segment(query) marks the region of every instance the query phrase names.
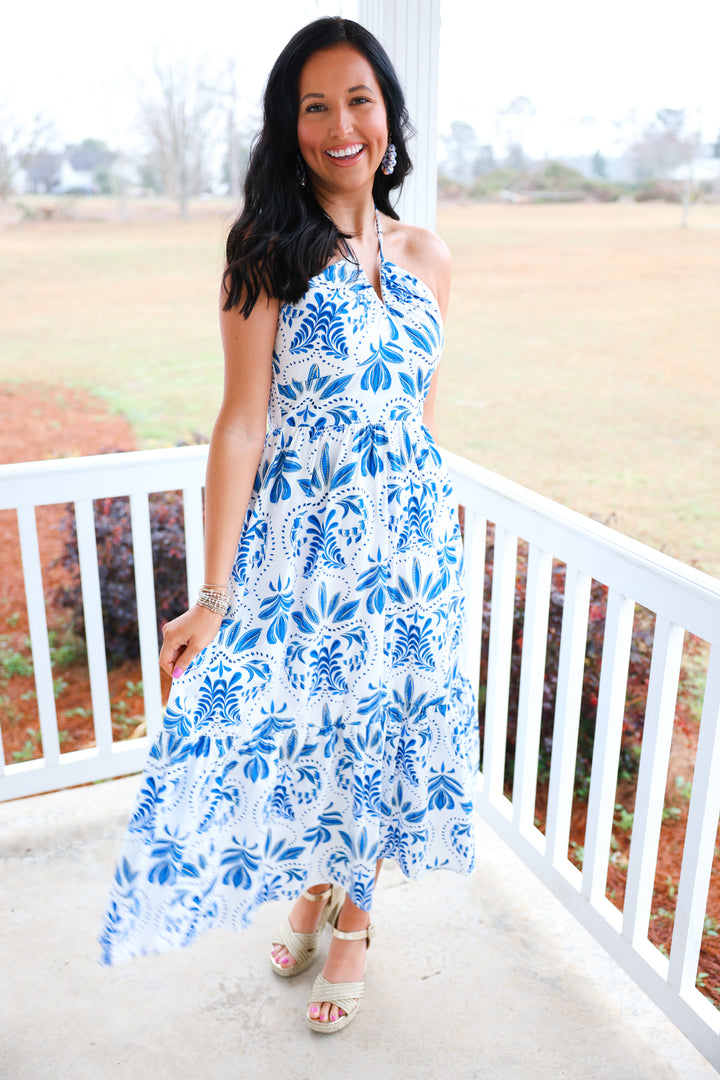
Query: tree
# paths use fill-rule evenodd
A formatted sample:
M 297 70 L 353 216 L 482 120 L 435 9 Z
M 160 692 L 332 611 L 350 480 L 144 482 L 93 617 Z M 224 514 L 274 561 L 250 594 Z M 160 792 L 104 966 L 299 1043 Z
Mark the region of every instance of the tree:
M 52 122 L 39 114 L 27 122 L 20 121 L 12 112 L 7 102 L 0 102 L 0 201 L 6 200 L 12 192 L 15 177 L 26 161 L 32 158 L 38 151 L 42 142 L 50 138 L 52 133 Z
M 474 166 L 474 178 L 478 178 L 496 170 L 497 164 L 491 144 L 484 144 L 479 147 Z
M 60 172 L 64 154 L 56 153 L 46 149 L 38 149 L 31 153 L 23 155 L 21 164 L 29 179 L 34 193 L 49 194 L 58 186 L 60 180 Z
M 596 150 L 592 158 L 591 168 L 594 175 L 603 179 L 607 178 L 607 164 L 605 158 L 599 150 Z
M 699 143 L 698 133 L 688 131 L 685 109 L 659 109 L 653 121 L 645 127 L 640 138 L 630 147 L 629 154 L 634 163 L 637 180 L 665 180 L 670 179 L 672 172 L 681 166 L 690 164 L 696 155 Z
M 506 149 L 507 151 L 504 164 L 508 168 L 520 172 L 524 171 L 528 163 L 528 161 L 521 143 L 509 143 Z
M 521 95 L 515 98 L 503 109 L 498 112 L 496 120 L 496 130 L 499 137 L 506 147 L 507 157 L 506 165 L 513 168 L 523 168 L 526 161 L 523 145 L 523 140 L 528 128 L 537 114 L 536 108 L 526 96 Z
M 100 168 L 107 168 L 112 162 L 114 155 L 105 141 L 95 138 L 87 137 L 77 144 L 69 144 L 66 148 L 66 152 L 71 165 L 76 171 L 92 172 Z
M 177 199 L 180 215 L 186 218 L 189 198 L 205 190 L 209 178 L 207 156 L 214 132 L 214 123 L 217 106 L 217 94 L 206 79 L 200 65 L 192 71 L 185 62 L 177 61 L 164 64 L 156 59 L 154 65 L 154 86 L 150 91 L 143 94 L 140 105 L 141 126 L 148 142 L 148 166 L 160 179 L 164 193 Z
M 682 226 L 687 227 L 690 205 L 697 193 L 694 175 L 694 162 L 701 143 L 700 132 L 689 130 L 685 109 L 664 108 L 657 111 L 654 121 L 646 127 L 641 138 L 630 149 L 630 155 L 634 159 L 637 179 L 651 179 L 668 180 L 680 186 L 682 209 Z
M 104 141 L 96 138 L 85 138 L 78 144 L 69 144 L 66 149 L 66 156 L 73 169 L 77 171 L 92 174 L 93 183 L 95 188 L 105 194 L 111 194 L 113 190 L 112 166 L 117 156 Z
M 222 178 L 228 189 L 228 193 L 235 201 L 239 200 L 249 159 L 249 151 L 248 140 L 238 126 L 238 87 L 235 60 L 230 60 L 226 70 L 224 84 L 219 94 L 221 111 L 224 118 L 224 139 L 225 149 Z
M 474 129 L 470 124 L 463 121 L 452 121 L 449 135 L 443 137 L 446 149 L 446 153 L 442 165 L 442 170 L 447 177 L 459 184 L 470 184 L 474 178 L 476 165 L 480 151 L 479 141 Z
M 450 135 L 441 136 L 447 150 L 441 165 L 441 170 L 445 178 L 463 186 L 470 187 L 478 178 L 495 170 L 497 166 L 491 144 L 481 144 L 473 127 L 464 121 L 455 121 L 451 124 Z

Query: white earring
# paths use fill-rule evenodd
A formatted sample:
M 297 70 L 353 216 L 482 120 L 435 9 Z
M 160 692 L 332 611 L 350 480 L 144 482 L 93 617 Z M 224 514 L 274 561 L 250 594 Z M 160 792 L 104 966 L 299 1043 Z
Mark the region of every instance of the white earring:
M 381 162 L 381 168 L 384 175 L 388 176 L 393 173 L 397 162 L 397 153 L 394 145 L 391 141 L 389 136 L 387 146 Z

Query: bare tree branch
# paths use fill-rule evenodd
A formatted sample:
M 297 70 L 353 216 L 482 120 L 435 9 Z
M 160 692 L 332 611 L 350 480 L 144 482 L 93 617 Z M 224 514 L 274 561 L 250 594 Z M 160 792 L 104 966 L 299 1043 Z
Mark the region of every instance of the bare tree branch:
M 186 217 L 189 198 L 202 192 L 206 187 L 209 177 L 208 156 L 213 137 L 217 106 L 217 91 L 206 79 L 201 64 L 191 69 L 186 62 L 178 60 L 163 63 L 156 57 L 154 63 L 154 84 L 152 90 L 141 95 L 140 104 L 140 124 L 149 145 L 150 165 L 159 176 L 164 193 L 177 199 L 181 216 Z
M 13 114 L 7 101 L 2 101 L 0 105 L 0 200 L 5 201 L 12 192 L 14 180 L 23 163 L 38 152 L 42 143 L 53 135 L 53 123 L 40 113 L 27 122 L 22 122 Z

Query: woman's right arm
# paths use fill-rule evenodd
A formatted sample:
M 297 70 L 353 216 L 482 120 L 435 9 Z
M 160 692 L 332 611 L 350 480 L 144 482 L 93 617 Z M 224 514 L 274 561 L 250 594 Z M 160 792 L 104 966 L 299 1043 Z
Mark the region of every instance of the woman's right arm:
M 267 414 L 272 374 L 272 356 L 279 311 L 279 301 L 261 296 L 247 319 L 236 310 L 223 311 L 224 293 L 221 289 L 220 323 L 225 361 L 223 401 L 213 429 L 209 450 L 205 492 L 205 584 L 226 586 L 235 560 L 240 535 L 265 439 Z M 164 627 L 160 666 L 170 675 L 184 672 L 194 657 L 213 640 L 220 627 L 222 617 L 201 606 L 196 605 Z

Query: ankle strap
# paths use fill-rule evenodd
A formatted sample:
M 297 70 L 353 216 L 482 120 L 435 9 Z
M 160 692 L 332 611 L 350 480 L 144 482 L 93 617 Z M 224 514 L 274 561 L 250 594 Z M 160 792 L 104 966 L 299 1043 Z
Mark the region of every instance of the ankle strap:
M 314 902 L 325 900 L 332 894 L 332 885 L 322 892 L 318 893 L 312 893 L 307 890 L 302 891 L 302 896 L 307 900 Z
M 374 936 L 375 930 L 374 926 L 371 922 L 366 929 L 354 932 L 344 932 L 339 930 L 333 926 L 332 933 L 334 937 L 344 940 L 367 940 L 368 945 Z

